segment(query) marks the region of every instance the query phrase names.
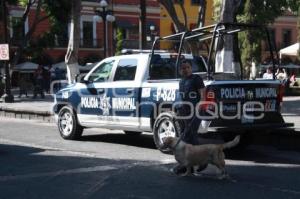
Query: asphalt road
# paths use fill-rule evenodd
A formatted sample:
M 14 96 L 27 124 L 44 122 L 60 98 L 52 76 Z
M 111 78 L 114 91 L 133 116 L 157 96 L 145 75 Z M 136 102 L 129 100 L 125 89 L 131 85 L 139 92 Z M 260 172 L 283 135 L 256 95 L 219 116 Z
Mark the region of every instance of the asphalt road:
M 270 147 L 252 146 L 241 154 L 228 154 L 226 161 L 228 173 L 232 176 L 230 180 L 217 180 L 218 171 L 213 166 L 206 169 L 203 176 L 179 177 L 172 174 L 169 170 L 176 163 L 171 155 L 164 155 L 155 149 L 151 135 L 144 135 L 136 137 L 130 137 L 119 131 L 99 130 L 88 130 L 81 141 L 68 141 L 60 139 L 56 127 L 52 124 L 6 118 L 0 118 L 0 199 L 23 198 L 37 199 L 48 198 L 113 198 L 138 198 L 142 199 L 151 198 L 234 198 L 273 198 L 300 198 L 300 159 L 299 152 L 293 151 L 281 151 Z

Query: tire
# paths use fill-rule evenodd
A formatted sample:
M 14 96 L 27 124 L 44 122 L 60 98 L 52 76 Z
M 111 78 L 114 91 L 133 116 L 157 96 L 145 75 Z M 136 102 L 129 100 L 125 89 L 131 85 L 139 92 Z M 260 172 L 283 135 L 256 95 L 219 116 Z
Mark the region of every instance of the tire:
M 142 132 L 130 131 L 129 131 L 124 131 L 125 134 L 129 136 L 139 136 L 143 133 Z
M 59 111 L 58 115 L 58 119 L 57 123 L 59 131 L 60 134 L 63 139 L 70 140 L 78 140 L 81 136 L 83 131 L 83 127 L 79 125 L 76 114 L 73 110 L 73 109 L 67 106 L 65 106 Z
M 163 112 L 165 113 L 161 113 L 156 119 L 153 128 L 153 136 L 156 147 L 162 152 L 164 153 L 168 153 L 172 152 L 168 149 L 162 148 L 163 144 L 163 138 L 168 137 L 178 137 L 178 136 L 180 132 L 180 126 L 178 121 L 174 112 Z

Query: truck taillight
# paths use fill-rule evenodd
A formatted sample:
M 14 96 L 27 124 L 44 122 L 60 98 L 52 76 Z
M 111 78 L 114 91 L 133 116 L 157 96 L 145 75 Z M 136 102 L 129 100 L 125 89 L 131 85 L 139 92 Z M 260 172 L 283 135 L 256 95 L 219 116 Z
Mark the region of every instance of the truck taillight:
M 213 104 L 216 100 L 215 99 L 215 92 L 211 90 L 206 90 L 205 95 L 205 99 L 204 97 L 205 101 L 201 106 L 201 109 L 204 110 L 213 109 L 214 106 L 212 106 L 212 102 Z
M 214 91 L 209 90 L 208 92 L 207 90 L 206 96 L 206 100 L 209 101 L 215 101 L 215 95 Z

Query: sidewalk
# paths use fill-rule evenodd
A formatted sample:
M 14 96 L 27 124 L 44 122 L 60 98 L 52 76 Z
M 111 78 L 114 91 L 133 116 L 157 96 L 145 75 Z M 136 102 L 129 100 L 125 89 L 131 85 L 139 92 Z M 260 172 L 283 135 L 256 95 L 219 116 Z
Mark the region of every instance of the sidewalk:
M 32 100 L 32 94 L 29 94 L 29 97 L 27 98 L 23 96 L 22 98 L 18 98 L 18 95 L 15 94 L 15 103 L 8 103 L 0 102 L 0 115 L 5 116 L 21 118 L 33 118 L 30 116 L 37 117 L 45 117 L 47 121 L 52 118 L 53 112 L 52 114 L 52 109 L 54 100 L 52 95 L 46 94 L 44 99 L 37 98 Z M 284 98 L 282 113 L 284 118 L 286 122 L 291 122 L 295 123 L 295 128 L 300 130 L 300 96 L 289 96 Z
M 28 97 L 23 96 L 19 98 L 16 90 L 12 90 L 12 92 L 14 96 L 14 102 L 12 103 L 6 103 L 1 100 L 3 99 L 0 99 L 0 116 L 19 118 L 28 119 L 34 119 L 41 120 L 49 122 L 53 122 L 53 117 L 52 108 L 54 103 L 53 95 L 49 94 L 45 94 L 45 98 L 43 99 L 42 99 L 38 96 L 37 98 L 33 99 L 33 94 L 31 93 L 28 94 Z

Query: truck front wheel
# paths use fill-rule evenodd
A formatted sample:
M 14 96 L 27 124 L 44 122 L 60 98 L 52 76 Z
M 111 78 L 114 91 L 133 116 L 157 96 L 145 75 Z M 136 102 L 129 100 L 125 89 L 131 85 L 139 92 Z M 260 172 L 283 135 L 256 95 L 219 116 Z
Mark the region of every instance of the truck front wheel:
M 158 149 L 164 153 L 169 153 L 170 151 L 170 149 L 164 149 L 163 146 L 163 139 L 167 137 L 176 137 L 178 136 L 180 131 L 180 127 L 179 123 L 176 118 L 176 116 L 174 112 L 163 112 L 165 113 L 161 113 L 156 119 L 153 128 L 153 135 L 155 144 Z
M 83 130 L 83 127 L 78 124 L 77 118 L 75 112 L 74 112 L 71 107 L 65 106 L 59 111 L 58 115 L 58 119 L 57 123 L 60 134 L 63 139 L 70 140 L 75 140 L 80 138 L 82 134 Z

